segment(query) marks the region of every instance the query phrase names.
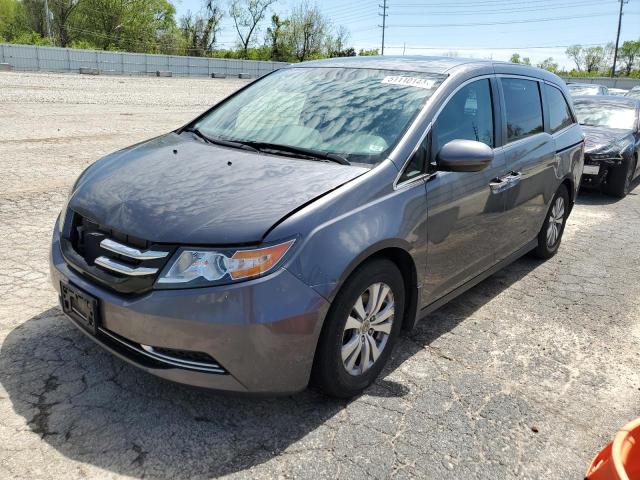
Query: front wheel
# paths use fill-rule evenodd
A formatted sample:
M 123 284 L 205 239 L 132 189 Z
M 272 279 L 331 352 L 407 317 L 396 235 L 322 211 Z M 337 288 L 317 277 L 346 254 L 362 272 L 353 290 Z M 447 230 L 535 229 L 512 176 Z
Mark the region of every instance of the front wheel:
M 314 360 L 313 383 L 325 393 L 332 396 L 347 398 L 357 395 L 375 380 L 386 363 L 400 331 L 404 311 L 405 291 L 402 274 L 394 263 L 385 259 L 376 259 L 361 266 L 349 277 L 336 297 L 327 315 Z
M 630 192 L 634 172 L 636 167 L 634 161 L 626 161 L 623 165 L 613 168 L 608 175 L 607 182 L 603 187 L 603 191 L 605 194 L 619 198 L 624 198 Z
M 538 244 L 536 248 L 533 252 L 536 257 L 543 259 L 547 259 L 555 255 L 560 245 L 566 222 L 569 212 L 569 195 L 565 186 L 561 184 L 553 199 L 550 206 L 544 223 L 541 230 L 538 235 Z

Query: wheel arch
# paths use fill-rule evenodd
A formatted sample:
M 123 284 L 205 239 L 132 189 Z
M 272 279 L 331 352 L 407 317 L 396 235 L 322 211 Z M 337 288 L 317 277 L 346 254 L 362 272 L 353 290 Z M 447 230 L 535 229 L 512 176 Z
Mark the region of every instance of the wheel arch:
M 402 321 L 402 326 L 403 330 L 409 330 L 414 326 L 417 310 L 419 297 L 418 278 L 418 268 L 415 260 L 409 251 L 408 245 L 403 242 L 385 241 L 373 246 L 354 259 L 345 271 L 335 287 L 330 300 L 332 301 L 343 286 L 357 269 L 363 265 L 378 258 L 384 258 L 393 262 L 398 268 L 403 276 L 405 288 L 405 304 L 404 315 Z
M 569 202 L 570 204 L 569 209 L 570 213 L 575 203 L 577 193 L 574 182 L 570 175 L 567 175 L 563 180 L 560 185 L 564 185 L 568 191 L 569 197 Z

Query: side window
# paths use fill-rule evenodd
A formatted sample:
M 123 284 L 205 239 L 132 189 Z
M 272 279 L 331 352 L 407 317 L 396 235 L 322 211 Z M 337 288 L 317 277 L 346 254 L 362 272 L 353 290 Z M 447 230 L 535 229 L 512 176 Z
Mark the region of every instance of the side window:
M 543 132 L 543 119 L 541 98 L 538 82 L 530 80 L 507 78 L 503 78 L 501 81 L 504 93 L 506 113 L 507 131 L 507 143 L 524 138 L 539 133 Z
M 494 144 L 494 132 L 493 113 L 490 82 L 487 78 L 469 84 L 460 89 L 448 102 L 440 113 L 432 130 L 432 151 L 434 159 L 441 147 L 450 141 L 459 139 L 479 141 L 493 148 Z
M 548 85 L 546 85 L 550 122 L 550 129 L 552 134 L 565 128 L 574 123 L 570 108 L 563 94 L 558 88 Z

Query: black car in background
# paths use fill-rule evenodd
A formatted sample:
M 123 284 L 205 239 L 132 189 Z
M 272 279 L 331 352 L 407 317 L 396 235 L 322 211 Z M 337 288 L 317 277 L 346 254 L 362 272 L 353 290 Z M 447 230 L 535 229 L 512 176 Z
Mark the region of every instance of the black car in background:
M 601 186 L 604 193 L 621 198 L 628 194 L 633 180 L 638 174 L 640 147 L 640 101 L 629 97 L 611 96 L 583 96 L 574 98 L 576 114 L 586 136 L 585 164 L 582 179 L 582 186 Z

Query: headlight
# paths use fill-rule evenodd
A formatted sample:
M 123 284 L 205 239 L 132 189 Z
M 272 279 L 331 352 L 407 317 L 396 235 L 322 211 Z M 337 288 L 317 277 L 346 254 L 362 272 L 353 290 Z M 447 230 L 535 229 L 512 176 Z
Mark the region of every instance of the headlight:
M 619 139 L 594 151 L 589 155 L 593 159 L 618 159 L 622 157 L 623 152 L 633 144 L 633 139 L 629 137 L 624 137 L 626 138 Z
M 68 209 L 69 202 L 72 194 L 74 190 L 73 186 L 69 191 L 67 197 L 64 202 L 61 211 L 59 215 L 58 224 L 58 230 L 60 234 L 62 234 L 65 221 Z
M 234 282 L 261 276 L 273 270 L 282 260 L 293 244 L 295 239 L 279 244 L 257 249 L 225 249 L 207 250 L 181 249 L 167 265 L 156 282 L 162 286 L 178 285 L 183 286 L 199 286 Z

